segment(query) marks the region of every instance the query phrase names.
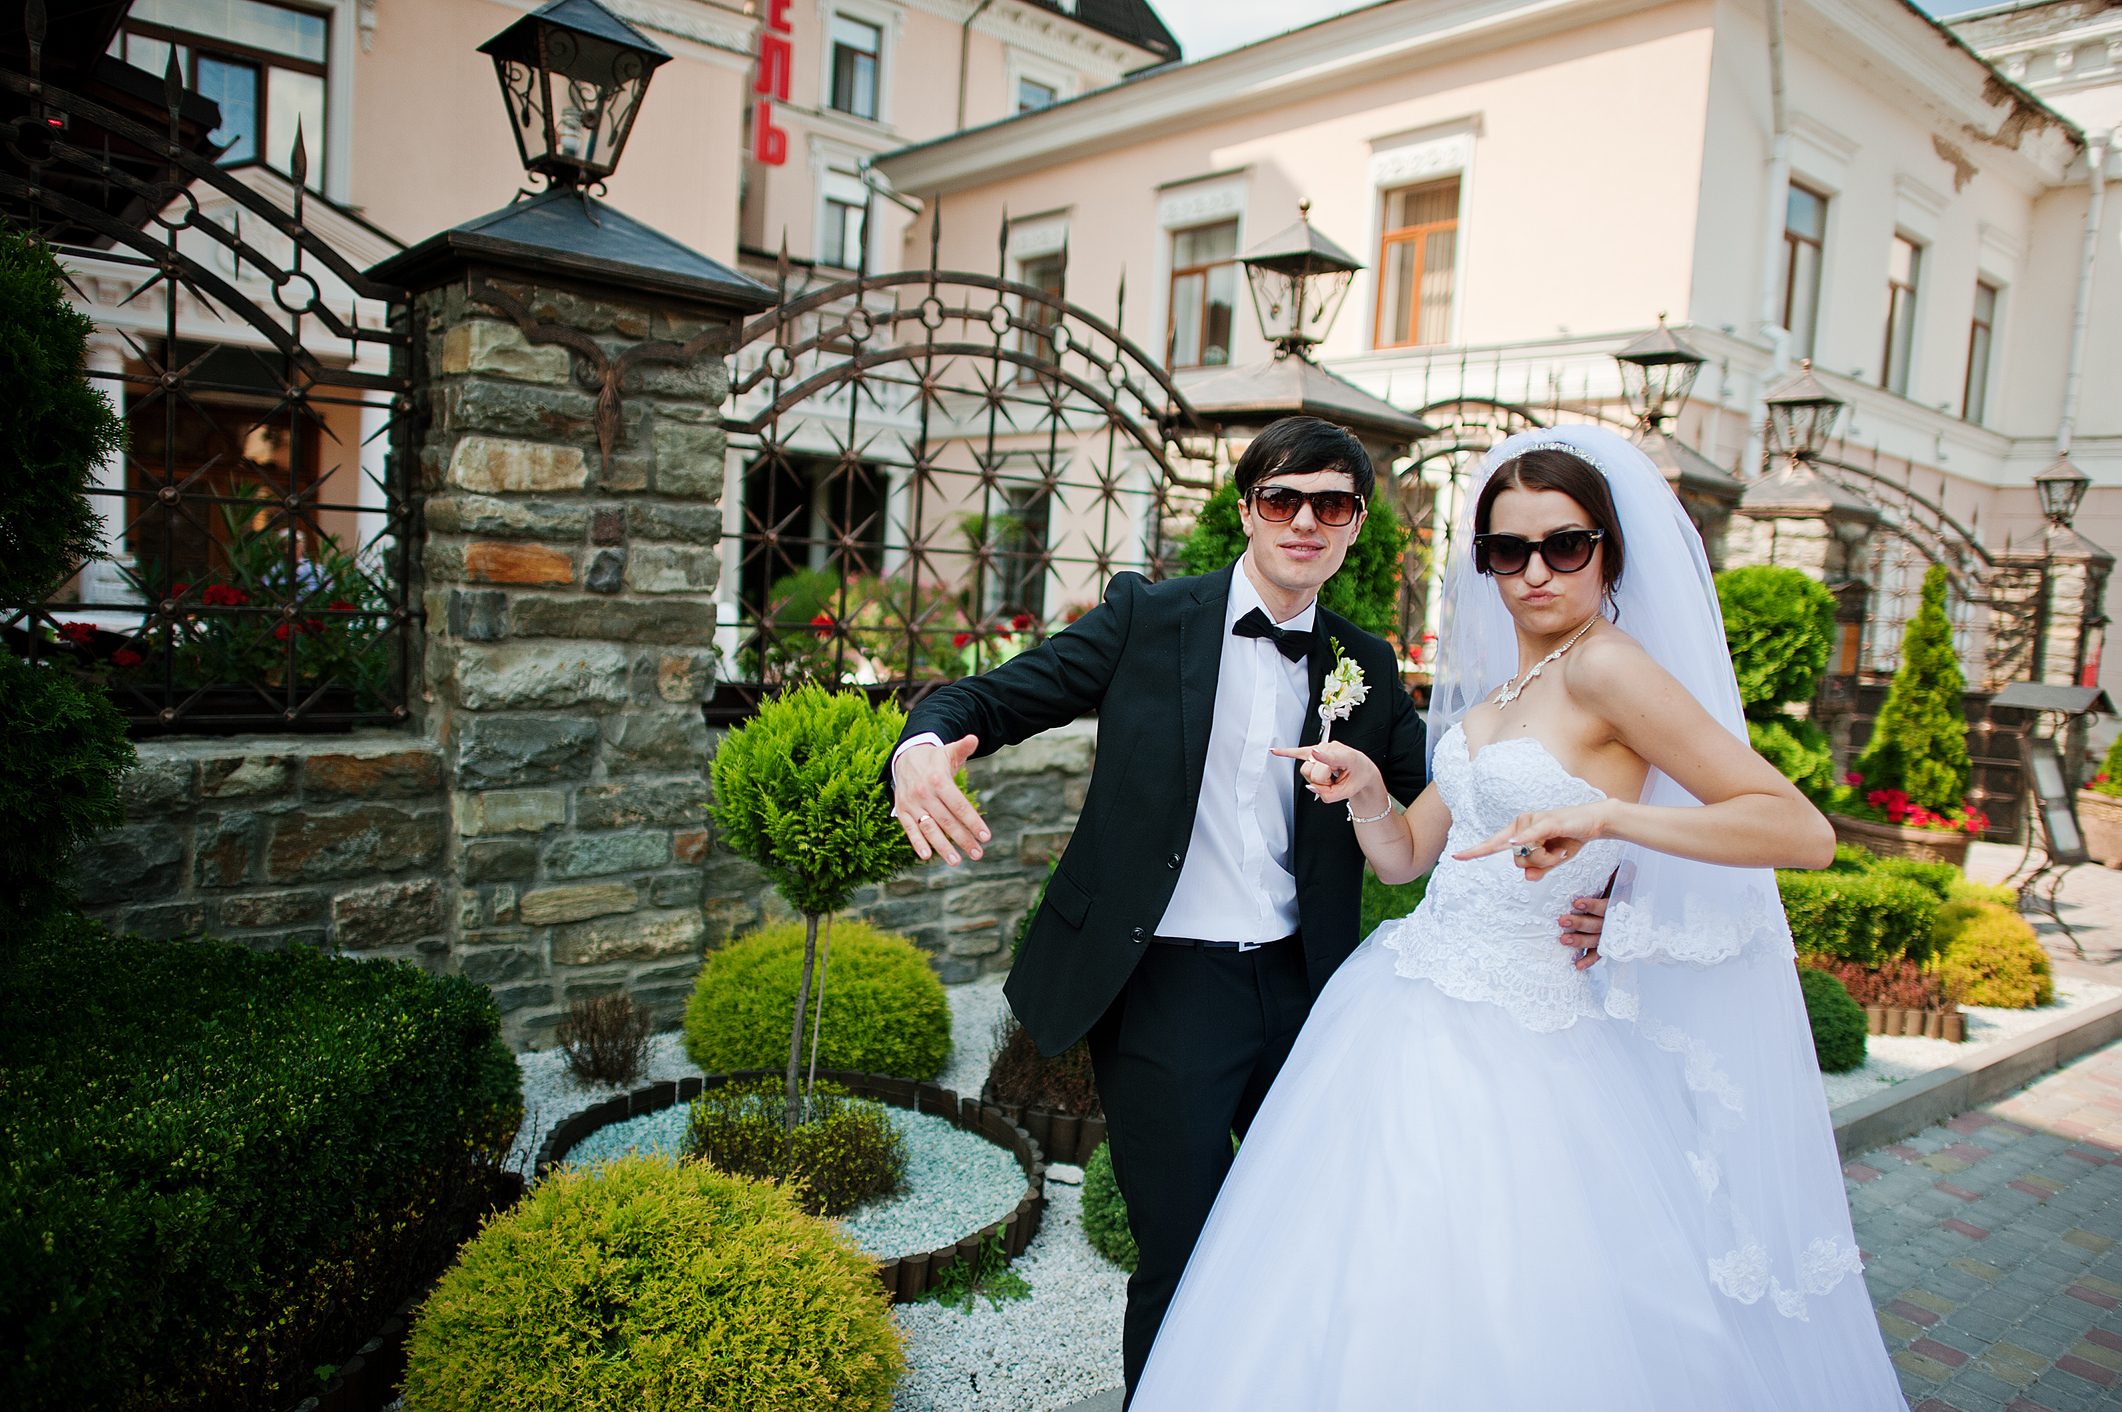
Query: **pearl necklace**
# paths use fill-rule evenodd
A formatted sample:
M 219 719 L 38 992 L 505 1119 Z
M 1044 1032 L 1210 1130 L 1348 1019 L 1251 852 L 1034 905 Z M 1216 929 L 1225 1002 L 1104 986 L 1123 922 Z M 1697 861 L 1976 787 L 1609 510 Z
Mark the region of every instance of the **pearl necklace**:
M 1522 694 L 1545 667 L 1558 659 L 1580 640 L 1601 617 L 1595 614 L 1567 641 L 1534 664 L 1524 675 L 1522 679 L 1509 683 L 1494 703 L 1500 709 L 1505 708 Z

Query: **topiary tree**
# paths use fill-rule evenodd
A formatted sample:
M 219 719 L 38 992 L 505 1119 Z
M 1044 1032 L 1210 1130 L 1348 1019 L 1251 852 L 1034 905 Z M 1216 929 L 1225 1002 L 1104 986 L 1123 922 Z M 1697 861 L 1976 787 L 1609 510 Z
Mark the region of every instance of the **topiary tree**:
M 1752 566 L 1720 572 L 1715 579 L 1728 647 L 1747 717 L 1750 744 L 1811 798 L 1823 798 L 1836 788 L 1828 738 L 1812 723 L 1781 708 L 1810 701 L 1830 657 L 1835 635 L 1835 598 L 1824 586 L 1797 570 L 1784 567 Z
M 944 987 L 923 952 L 909 940 L 854 919 L 841 919 L 832 929 L 834 1024 L 826 1036 L 814 1015 L 810 1040 L 824 1067 L 928 1081 L 941 1072 L 951 1053 L 951 1015 Z M 805 949 L 806 924 L 794 921 L 769 926 L 739 938 L 709 955 L 698 975 L 683 1020 L 684 1046 L 693 1063 L 711 1074 L 778 1067 L 787 1042 L 787 1022 L 800 985 Z
M 1366 518 L 1342 566 L 1320 591 L 1320 604 L 1375 634 L 1388 637 L 1399 630 L 1399 597 L 1404 571 L 1403 557 L 1409 536 L 1386 494 L 1376 494 L 1368 505 Z M 1246 548 L 1236 483 L 1226 480 L 1200 511 L 1193 531 L 1179 547 L 1177 556 L 1189 574 L 1208 573 L 1232 563 Z
M 1900 790 L 1912 803 L 1936 812 L 1960 808 L 1971 772 L 1963 702 L 1964 679 L 1958 663 L 1946 608 L 1947 573 L 1944 565 L 1933 564 L 1925 576 L 1920 609 L 1905 628 L 1901 660 L 1867 745 L 1853 767 L 1867 791 Z
M 631 1156 L 589 1169 L 563 1168 L 539 1183 L 517 1207 L 493 1219 L 467 1246 L 420 1309 L 408 1338 L 404 1403 L 410 1412 L 491 1412 L 495 1409 L 568 1408 L 572 1412 L 658 1412 L 710 1407 L 762 1412 L 888 1412 L 904 1362 L 903 1344 L 871 1260 L 837 1227 L 799 1211 L 791 1191 L 718 1171 L 706 1163 Z
M 64 275 L 48 250 L 33 237 L 0 228 L 0 402 L 8 411 L 0 421 L 0 603 L 37 603 L 97 549 L 100 521 L 85 496 L 98 466 L 124 446 L 124 428 L 107 398 L 83 378 L 87 342 L 94 323 L 67 300 Z
M 763 868 L 785 901 L 805 918 L 804 954 L 790 1031 L 786 1077 L 789 1125 L 800 1122 L 802 1109 L 798 1083 L 804 1032 L 817 959 L 820 921 L 845 905 L 857 888 L 886 879 L 915 861 L 912 849 L 892 812 L 881 778 L 905 721 L 897 707 L 872 705 L 859 691 L 830 692 L 808 683 L 766 702 L 752 719 L 728 732 L 711 763 L 712 814 L 727 848 Z

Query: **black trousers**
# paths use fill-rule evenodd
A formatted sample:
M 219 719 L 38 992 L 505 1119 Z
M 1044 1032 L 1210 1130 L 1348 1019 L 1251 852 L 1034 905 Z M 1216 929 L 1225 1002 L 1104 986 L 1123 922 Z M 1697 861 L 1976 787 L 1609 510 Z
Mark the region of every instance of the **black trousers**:
M 1311 1000 L 1301 943 L 1295 937 L 1243 952 L 1151 943 L 1129 981 L 1087 1038 L 1107 1122 L 1110 1156 L 1141 1258 L 1129 1283 L 1122 1347 L 1127 1395 L 1131 1400 L 1170 1300 L 1233 1159 L 1232 1134 L 1243 1137 L 1304 1022 Z

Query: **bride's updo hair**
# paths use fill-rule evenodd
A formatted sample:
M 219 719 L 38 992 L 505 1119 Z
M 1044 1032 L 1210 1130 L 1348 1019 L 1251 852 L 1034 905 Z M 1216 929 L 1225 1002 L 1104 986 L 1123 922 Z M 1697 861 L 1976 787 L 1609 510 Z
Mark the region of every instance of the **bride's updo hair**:
M 1584 511 L 1592 527 L 1605 531 L 1599 546 L 1603 590 L 1610 595 L 1619 582 L 1624 566 L 1624 547 L 1618 516 L 1605 474 L 1580 456 L 1559 448 L 1543 447 L 1530 449 L 1497 468 L 1484 485 L 1474 508 L 1474 534 L 1488 534 L 1494 501 L 1506 489 L 1557 491 L 1571 497 Z

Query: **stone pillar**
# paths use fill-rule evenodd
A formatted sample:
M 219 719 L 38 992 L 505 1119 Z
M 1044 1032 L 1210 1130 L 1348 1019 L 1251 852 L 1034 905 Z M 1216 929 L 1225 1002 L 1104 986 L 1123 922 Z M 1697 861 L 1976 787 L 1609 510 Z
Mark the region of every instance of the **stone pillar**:
M 1776 565 L 1795 567 L 1831 587 L 1863 579 L 1867 570 L 1870 535 L 1882 518 L 1878 510 L 1803 464 L 1793 461 L 1751 483 L 1743 494 L 1727 533 L 1723 566 Z
M 2089 668 L 2097 668 L 2097 646 L 2104 636 L 2106 584 L 2114 566 L 2114 555 L 2066 527 L 2045 530 L 2041 548 L 1997 556 L 1997 566 L 2013 570 L 2028 625 L 2025 651 L 2015 654 L 2018 670 L 2007 674 L 2007 679 L 2034 679 L 2057 685 L 2093 685 L 2084 678 Z
M 624 267 L 593 281 L 517 259 L 500 268 L 431 244 L 410 263 L 431 279 L 415 297 L 421 368 L 415 399 L 425 413 L 417 470 L 425 505 L 425 538 L 415 571 L 426 630 L 417 712 L 441 751 L 452 827 L 445 866 L 453 968 L 493 989 L 515 1041 L 541 1043 L 575 998 L 624 988 L 668 1025 L 682 1009 L 706 936 L 701 865 L 710 845 L 705 768 L 710 746 L 700 704 L 714 683 L 725 448 L 719 414 L 740 303 L 671 294 L 669 278 L 630 280 Z

